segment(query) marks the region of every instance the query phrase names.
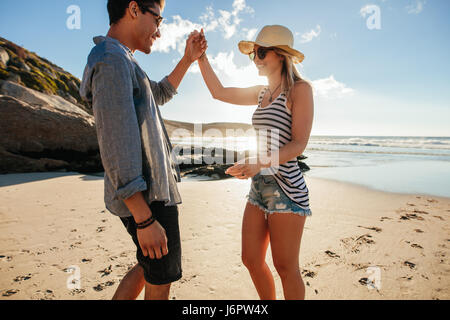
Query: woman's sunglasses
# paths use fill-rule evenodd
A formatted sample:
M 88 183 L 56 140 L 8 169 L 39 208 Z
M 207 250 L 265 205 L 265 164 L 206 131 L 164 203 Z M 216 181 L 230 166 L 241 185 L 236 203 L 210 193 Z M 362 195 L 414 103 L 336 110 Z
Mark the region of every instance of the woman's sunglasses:
M 257 55 L 259 60 L 264 60 L 267 54 L 267 52 L 273 50 L 272 48 L 268 47 L 261 47 L 260 45 L 256 51 L 256 53 L 254 49 L 249 55 L 250 58 L 253 62 L 255 59 L 256 55 Z
M 147 12 L 151 13 L 156 18 L 156 22 L 157 28 L 159 28 L 164 18 L 156 13 L 152 10 L 147 7 L 139 5 L 140 8 L 142 13 L 145 14 Z

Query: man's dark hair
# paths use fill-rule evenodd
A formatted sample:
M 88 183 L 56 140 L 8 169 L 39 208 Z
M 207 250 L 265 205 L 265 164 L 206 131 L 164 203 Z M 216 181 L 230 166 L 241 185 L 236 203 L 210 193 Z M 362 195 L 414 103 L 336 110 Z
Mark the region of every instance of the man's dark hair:
M 121 20 L 125 15 L 126 8 L 128 8 L 129 4 L 132 0 L 108 0 L 107 7 L 108 12 L 110 21 L 110 25 L 114 24 Z M 155 7 L 156 4 L 160 6 L 161 10 L 165 7 L 165 0 L 134 0 L 140 5 L 148 7 Z

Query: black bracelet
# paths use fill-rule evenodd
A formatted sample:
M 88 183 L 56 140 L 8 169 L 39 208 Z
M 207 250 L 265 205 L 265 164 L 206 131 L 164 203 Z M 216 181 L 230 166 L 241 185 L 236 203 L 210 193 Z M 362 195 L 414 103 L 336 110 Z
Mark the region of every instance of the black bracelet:
M 135 224 L 138 226 L 143 225 L 147 223 L 153 219 L 153 215 L 151 216 L 146 220 L 142 222 L 138 223 Z
M 138 224 L 136 227 L 138 229 L 144 229 L 153 224 L 153 223 L 157 220 L 152 217 L 151 218 L 151 219 L 146 221 L 143 223 Z

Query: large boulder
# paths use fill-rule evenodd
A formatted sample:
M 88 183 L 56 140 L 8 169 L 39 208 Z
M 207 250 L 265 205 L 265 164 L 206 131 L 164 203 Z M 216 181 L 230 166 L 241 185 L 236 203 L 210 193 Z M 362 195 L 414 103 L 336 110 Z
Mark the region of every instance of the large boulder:
M 8 96 L 14 97 L 19 100 L 35 106 L 49 106 L 56 111 L 70 114 L 79 116 L 85 119 L 92 124 L 94 124 L 94 118 L 82 109 L 59 96 L 55 95 L 50 95 L 31 89 L 25 87 L 17 83 L 9 81 L 4 81 L 0 88 L 0 94 Z
M 100 158 L 94 120 L 92 116 L 64 99 L 60 97 L 47 95 L 11 82 L 3 82 L 0 92 L 4 95 L 0 95 L 0 173 L 45 171 L 58 170 L 63 170 L 85 172 L 95 172 L 103 170 Z

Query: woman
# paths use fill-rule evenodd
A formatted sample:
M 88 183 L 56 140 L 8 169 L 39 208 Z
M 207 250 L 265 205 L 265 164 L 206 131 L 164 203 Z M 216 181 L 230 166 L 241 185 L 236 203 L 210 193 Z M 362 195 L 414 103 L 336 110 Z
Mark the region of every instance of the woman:
M 267 248 L 270 242 L 274 265 L 281 279 L 285 299 L 304 299 L 305 289 L 299 267 L 299 253 L 302 234 L 306 217 L 311 215 L 308 198 L 309 191 L 307 187 L 297 161 L 297 156 L 301 155 L 307 146 L 313 122 L 313 97 L 311 85 L 301 78 L 294 64 L 303 61 L 304 55 L 293 48 L 293 36 L 290 30 L 282 26 L 264 26 L 255 42 L 241 41 L 238 46 L 241 52 L 250 56 L 262 76 L 268 77 L 268 86 L 255 86 L 247 88 L 224 88 L 213 70 L 205 53 L 199 60 L 199 64 L 203 78 L 213 97 L 224 102 L 240 105 L 258 105 L 252 119 L 259 141 L 259 148 L 262 141 L 266 143 L 258 151 L 258 159 L 245 159 L 244 163 L 239 163 L 228 169 L 227 173 L 241 179 L 252 178 L 251 188 L 244 214 L 242 229 L 242 259 L 250 274 L 260 299 L 276 299 L 274 278 L 265 260 Z M 278 163 L 261 161 L 264 157 L 273 159 L 274 152 L 278 153 Z M 266 139 L 266 134 L 277 132 L 277 140 Z

